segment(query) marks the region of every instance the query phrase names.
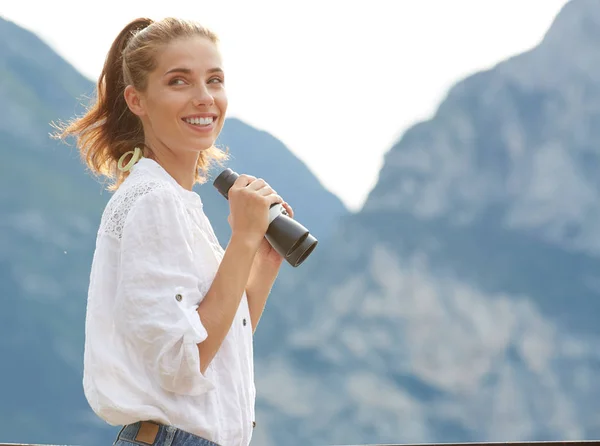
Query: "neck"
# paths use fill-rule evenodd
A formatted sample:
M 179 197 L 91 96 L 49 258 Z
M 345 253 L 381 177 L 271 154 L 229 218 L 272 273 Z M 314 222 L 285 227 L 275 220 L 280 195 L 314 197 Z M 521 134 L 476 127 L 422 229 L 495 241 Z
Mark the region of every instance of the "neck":
M 167 148 L 161 149 L 161 145 L 151 144 L 147 140 L 146 147 L 144 156 L 153 160 L 160 164 L 170 176 L 174 178 L 177 183 L 185 189 L 191 191 L 195 182 L 199 153 L 191 151 L 183 154 L 176 154 Z

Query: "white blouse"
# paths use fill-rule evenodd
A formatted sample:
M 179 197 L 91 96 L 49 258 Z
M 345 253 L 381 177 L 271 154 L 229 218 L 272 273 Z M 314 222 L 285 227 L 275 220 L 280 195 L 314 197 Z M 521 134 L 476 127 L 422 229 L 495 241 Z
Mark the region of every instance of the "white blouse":
M 96 414 L 111 425 L 124 425 L 145 419 L 174 426 L 225 446 L 247 446 L 251 440 L 254 418 L 255 391 L 253 367 L 253 336 L 247 299 L 244 293 L 233 324 L 219 350 L 203 376 L 197 344 L 208 338 L 196 309 L 210 287 L 224 252 L 205 214 L 199 194 L 182 188 L 156 161 L 143 157 L 132 169 L 128 177 L 110 199 L 101 219 L 91 271 L 86 319 L 83 387 L 86 398 Z

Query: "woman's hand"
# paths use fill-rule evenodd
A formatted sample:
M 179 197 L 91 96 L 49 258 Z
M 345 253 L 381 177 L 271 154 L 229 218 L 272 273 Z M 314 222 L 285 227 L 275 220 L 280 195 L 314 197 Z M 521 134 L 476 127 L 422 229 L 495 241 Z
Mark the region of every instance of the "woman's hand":
M 262 179 L 258 179 L 249 175 L 240 175 L 229 190 L 228 195 L 230 210 L 230 214 L 228 220 L 232 230 L 232 237 L 243 239 L 254 248 L 258 249 L 265 240 L 264 237 L 269 225 L 269 210 L 272 204 L 283 203 L 282 198 Z

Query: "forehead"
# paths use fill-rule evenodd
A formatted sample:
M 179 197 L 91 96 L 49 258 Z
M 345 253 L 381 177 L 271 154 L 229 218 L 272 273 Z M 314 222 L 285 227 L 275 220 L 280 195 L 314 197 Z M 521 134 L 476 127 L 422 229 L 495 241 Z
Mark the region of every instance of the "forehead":
M 222 62 L 220 53 L 217 47 L 212 41 L 205 37 L 196 37 L 177 39 L 162 47 L 156 56 L 157 68 L 157 74 L 161 75 L 173 68 L 187 68 L 196 71 L 202 71 L 213 68 L 221 68 Z

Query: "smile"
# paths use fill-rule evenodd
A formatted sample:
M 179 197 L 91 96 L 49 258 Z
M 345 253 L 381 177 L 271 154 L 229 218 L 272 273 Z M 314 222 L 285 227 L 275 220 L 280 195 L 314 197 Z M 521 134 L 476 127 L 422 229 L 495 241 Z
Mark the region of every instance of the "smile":
M 189 124 L 197 126 L 208 126 L 212 124 L 216 119 L 216 117 L 212 116 L 210 117 L 198 117 L 182 118 L 183 121 Z

